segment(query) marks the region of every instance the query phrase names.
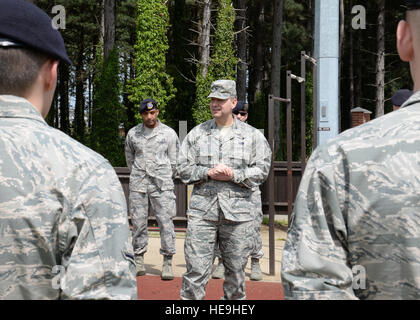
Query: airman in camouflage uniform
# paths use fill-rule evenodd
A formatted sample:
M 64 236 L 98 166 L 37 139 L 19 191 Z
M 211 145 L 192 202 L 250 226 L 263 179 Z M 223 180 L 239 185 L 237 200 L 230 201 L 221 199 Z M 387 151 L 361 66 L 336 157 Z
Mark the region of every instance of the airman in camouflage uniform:
M 263 279 L 262 272 L 259 263 L 259 261 L 264 255 L 262 248 L 262 240 L 260 230 L 261 225 L 263 218 L 262 206 L 261 197 L 261 192 L 259 186 L 255 188 L 254 187 L 252 196 L 251 196 L 253 205 L 255 205 L 255 209 L 254 211 L 256 215 L 254 218 L 254 226 L 255 234 L 251 237 L 250 241 L 255 242 L 254 249 L 250 254 L 251 258 L 251 269 L 250 280 L 255 281 L 259 281 Z M 248 105 L 243 101 L 238 101 L 237 106 L 231 111 L 237 119 L 243 122 L 246 122 L 248 115 Z M 213 272 L 212 278 L 216 279 L 220 279 L 224 277 L 225 270 L 221 256 L 218 246 L 216 246 L 216 251 L 215 255 L 217 256 L 219 261 L 217 266 Z
M 271 164 L 271 150 L 265 137 L 256 129 L 232 117 L 232 110 L 237 103 L 235 81 L 219 80 L 212 83 L 210 109 L 214 118 L 194 128 L 186 137 L 182 144 L 178 170 L 179 176 L 184 183 L 194 185 L 188 211 L 188 225 L 184 251 L 188 271 L 183 276 L 181 299 L 203 299 L 213 264 L 215 247 L 218 242 L 226 271 L 224 285 L 224 299 L 245 299 L 245 268 L 248 256 L 254 247 L 254 242 L 249 240 L 254 236 L 253 224 L 255 207 L 252 201 L 253 188 L 257 187 L 267 179 Z
M 0 216 L 0 299 L 135 299 L 137 295 L 133 251 L 130 238 L 125 197 L 116 173 L 107 160 L 63 133 L 47 125 L 44 119 L 50 108 L 56 84 L 58 60 L 70 62 L 65 51 L 64 43 L 58 31 L 52 28 L 51 19 L 37 7 L 25 1 L 17 0 L 2 0 L 0 4 Z M 43 38 L 35 37 L 39 29 L 43 29 Z M 34 48 L 44 48 L 43 55 Z M 26 69 L 18 75 L 18 68 Z
M 145 122 L 131 129 L 128 133 L 125 146 L 126 162 L 131 172 L 130 177 L 130 211 L 133 228 L 133 244 L 137 265 L 137 276 L 145 275 L 144 254 L 147 250 L 148 240 L 148 222 L 149 200 L 160 229 L 161 243 L 160 253 L 164 256 L 162 275 L 162 280 L 172 280 L 174 276 L 172 270 L 172 257 L 175 253 L 175 233 L 172 219 L 176 216 L 176 198 L 174 192 L 174 184 L 173 179 L 176 174 L 176 167 L 179 148 L 179 140 L 175 131 L 162 123 L 157 118 L 158 114 L 157 103 L 152 99 L 147 99 L 141 102 L 140 112 Z M 153 122 L 148 123 L 153 116 Z
M 301 182 L 282 259 L 282 279 L 286 298 L 291 299 L 420 299 L 420 204 L 419 200 L 420 180 L 420 80 L 417 76 L 415 80 L 415 93 L 400 109 L 344 133 L 317 149 L 312 155 Z M 420 35 L 420 10 L 411 11 L 407 11 L 407 22 L 401 22 L 398 28 L 398 47 L 401 58 L 410 62 L 412 70 L 420 70 L 420 45 L 417 41 Z M 420 8 L 420 1 L 408 1 L 416 9 Z

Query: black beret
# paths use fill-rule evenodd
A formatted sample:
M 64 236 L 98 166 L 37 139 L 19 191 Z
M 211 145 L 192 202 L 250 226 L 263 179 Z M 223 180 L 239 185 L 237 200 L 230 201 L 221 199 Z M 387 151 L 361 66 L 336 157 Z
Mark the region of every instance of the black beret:
M 154 109 L 158 109 L 158 106 L 156 101 L 150 98 L 143 100 L 140 105 L 140 114 L 142 114 L 146 111 L 149 111 Z
M 51 57 L 59 59 L 67 63 L 72 64 L 67 55 L 63 39 L 59 31 L 52 27 L 52 20 L 46 13 L 36 6 L 24 0 L 0 0 L 0 39 L 1 37 L 0 47 L 21 46 L 26 47 L 40 51 Z
M 404 104 L 411 96 L 414 93 L 410 90 L 406 89 L 403 89 L 399 90 L 393 95 L 391 99 L 392 105 L 396 106 L 400 106 Z
M 231 111 L 235 114 L 237 114 L 242 111 L 248 112 L 248 105 L 243 101 L 238 101 L 236 107 Z
M 410 10 L 420 9 L 420 0 L 406 0 L 407 9 Z

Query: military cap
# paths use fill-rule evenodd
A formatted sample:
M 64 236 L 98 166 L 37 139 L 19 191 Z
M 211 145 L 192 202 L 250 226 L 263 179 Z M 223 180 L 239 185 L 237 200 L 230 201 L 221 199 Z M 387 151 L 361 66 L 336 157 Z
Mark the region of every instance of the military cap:
M 248 104 L 247 104 L 243 101 L 238 101 L 237 105 L 236 106 L 232 111 L 234 114 L 237 114 L 241 112 L 246 112 L 247 114 L 248 110 Z
M 236 90 L 236 82 L 232 80 L 216 80 L 218 81 L 214 81 L 211 85 L 211 92 L 208 98 L 215 98 L 225 100 L 230 98 L 231 97 L 235 97 L 235 99 L 237 95 Z
M 57 58 L 67 63 L 71 63 L 66 51 L 63 39 L 59 31 L 53 27 L 51 18 L 41 9 L 25 0 L 0 0 L 0 47 L 25 47 L 40 51 L 51 57 Z
M 420 0 L 406 0 L 407 9 L 410 10 L 420 9 Z
M 158 109 L 158 105 L 156 101 L 153 99 L 150 98 L 143 100 L 140 105 L 140 114 L 142 114 L 146 111 L 149 111 L 154 109 Z
M 403 89 L 399 90 L 392 96 L 391 101 L 394 106 L 398 106 L 398 107 L 402 105 L 410 98 L 413 93 L 411 90 L 406 89 Z

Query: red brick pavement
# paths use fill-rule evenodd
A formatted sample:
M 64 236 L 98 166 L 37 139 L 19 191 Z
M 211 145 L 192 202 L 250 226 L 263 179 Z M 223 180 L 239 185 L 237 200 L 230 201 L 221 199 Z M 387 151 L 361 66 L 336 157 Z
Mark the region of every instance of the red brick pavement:
M 160 276 L 147 275 L 145 276 L 137 277 L 138 296 L 139 300 L 180 300 L 179 294 L 181 288 L 182 278 L 178 277 L 171 281 L 165 281 L 161 280 Z M 248 300 L 283 300 L 284 298 L 282 286 L 280 282 L 269 282 L 261 281 L 257 282 L 253 281 L 246 281 L 246 294 Z M 223 295 L 223 279 L 220 280 L 210 279 L 206 289 L 206 295 L 205 300 L 219 300 Z

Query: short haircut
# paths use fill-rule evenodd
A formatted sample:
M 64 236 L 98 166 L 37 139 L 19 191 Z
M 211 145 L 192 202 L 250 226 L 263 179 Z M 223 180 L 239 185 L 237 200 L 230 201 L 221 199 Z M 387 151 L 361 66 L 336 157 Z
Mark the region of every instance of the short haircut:
M 0 94 L 9 94 L 13 95 L 24 96 L 33 85 L 43 65 L 49 58 L 48 56 L 40 52 L 25 48 L 8 47 L 10 48 L 0 48 Z

